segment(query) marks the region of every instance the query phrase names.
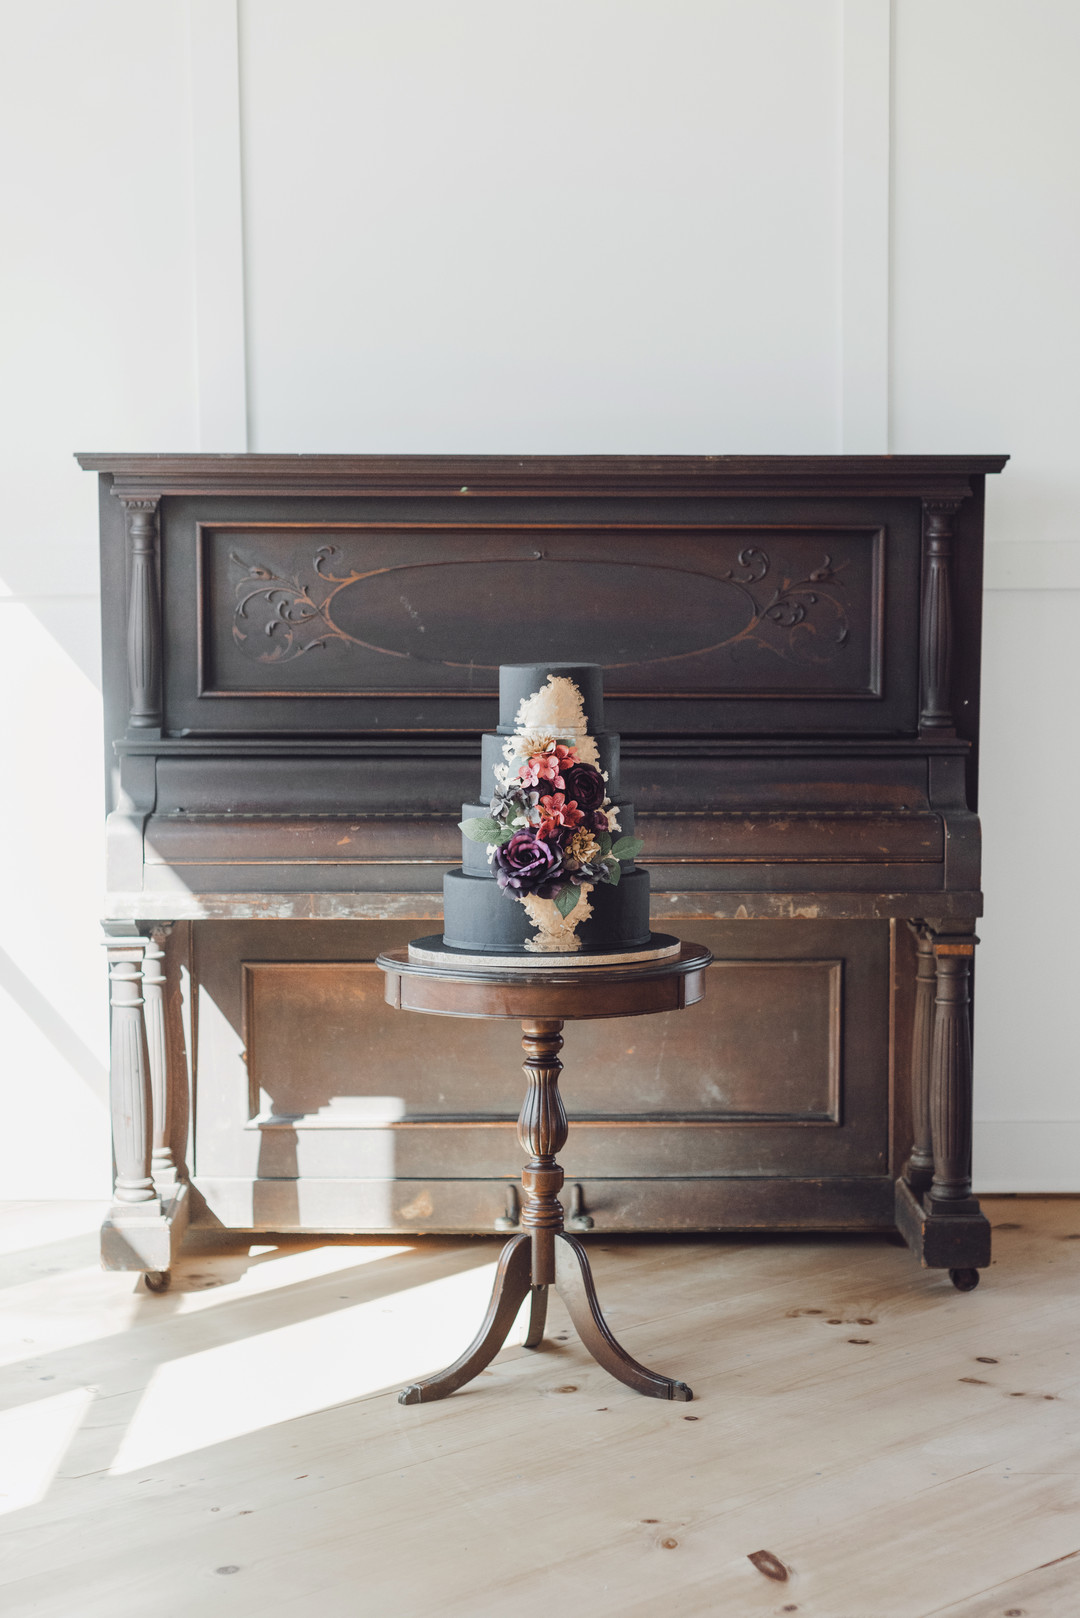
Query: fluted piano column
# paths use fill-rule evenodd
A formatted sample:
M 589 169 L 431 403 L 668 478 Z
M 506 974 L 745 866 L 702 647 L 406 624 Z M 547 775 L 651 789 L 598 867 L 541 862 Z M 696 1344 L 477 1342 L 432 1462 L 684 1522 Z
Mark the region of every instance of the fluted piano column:
M 161 659 L 161 626 L 158 497 L 122 499 L 127 515 L 129 582 L 127 640 L 129 691 L 129 732 L 160 736 L 162 720 Z
M 952 704 L 952 676 L 954 633 L 951 572 L 957 513 L 962 503 L 958 500 L 923 500 L 923 590 L 921 620 L 921 654 L 922 698 L 919 730 L 948 735 L 956 734 Z
M 110 977 L 110 1100 L 115 1167 L 114 1216 L 154 1217 L 160 1215 L 161 1205 L 154 1188 L 151 1167 L 153 1103 L 142 988 L 143 938 L 131 935 L 106 939 Z
M 114 1197 L 101 1231 L 101 1255 L 104 1269 L 143 1271 L 148 1288 L 158 1292 L 168 1285 L 170 1270 L 190 1214 L 190 1190 L 182 1164 L 177 1165 L 172 1152 L 173 1112 L 179 1096 L 173 1092 L 177 1054 L 171 1021 L 176 1015 L 162 967 L 165 928 L 157 926 L 149 937 L 141 936 L 132 923 L 112 921 L 105 923 L 110 985 L 111 1023 L 110 1093 L 115 1169 Z
M 979 1271 L 991 1262 L 991 1228 L 971 1190 L 972 1104 L 971 975 L 976 939 L 972 931 L 944 933 L 921 921 L 914 926 L 919 941 L 912 1057 L 913 1151 L 896 1186 L 895 1210 L 898 1229 L 926 1267 L 947 1269 L 955 1287 L 970 1292 L 979 1282 Z
M 937 936 L 933 945 L 936 968 L 936 985 L 930 1083 L 930 1122 L 935 1166 L 927 1210 L 951 1216 L 978 1214 L 980 1205 L 971 1194 L 972 1107 L 972 1052 L 970 1006 L 970 982 L 975 939 Z
M 164 943 L 170 927 L 155 927 L 145 942 L 142 983 L 152 1105 L 152 1143 L 151 1172 L 157 1192 L 167 1193 L 175 1184 L 178 1175 L 171 1142 L 172 1082 L 171 1044 L 167 1022 L 167 987 Z
M 930 1079 L 935 1013 L 936 970 L 932 929 L 921 923 L 911 925 L 916 939 L 916 974 L 910 1069 L 910 1083 L 913 1141 L 912 1149 L 904 1170 L 904 1177 L 915 1195 L 920 1198 L 929 1190 L 933 1179 L 934 1161 L 930 1121 Z

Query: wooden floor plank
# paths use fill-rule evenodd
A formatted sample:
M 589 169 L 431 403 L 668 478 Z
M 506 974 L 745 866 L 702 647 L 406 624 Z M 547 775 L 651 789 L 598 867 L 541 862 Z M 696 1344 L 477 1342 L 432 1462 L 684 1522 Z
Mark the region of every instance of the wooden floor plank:
M 1020 1618 L 1026 1613 L 1035 1618 L 1075 1618 L 1080 1609 L 1080 1548 L 1074 1551 L 977 1594 L 927 1614 L 927 1618 L 1000 1618 L 1002 1612 Z
M 0 1371 L 0 1421 L 92 1388 L 95 1392 L 39 1502 L 0 1516 L 0 1606 L 15 1618 L 124 1618 L 163 1605 L 264 1618 L 387 1612 L 398 1618 L 464 1618 L 581 1610 L 624 1615 L 799 1612 L 829 1618 L 990 1618 L 1014 1601 L 1034 1618 L 1066 1611 L 1078 1538 L 1080 1406 L 1080 1201 L 998 1199 L 997 1262 L 976 1293 L 963 1296 L 885 1242 L 833 1239 L 604 1242 L 592 1245 L 602 1301 L 630 1352 L 696 1387 L 690 1407 L 642 1399 L 610 1380 L 580 1350 L 556 1302 L 549 1350 L 508 1349 L 473 1387 L 436 1406 L 403 1408 L 381 1387 L 319 1409 L 319 1377 L 354 1336 L 405 1329 L 429 1296 L 463 1312 L 441 1329 L 469 1334 L 462 1294 L 495 1258 L 493 1244 L 441 1242 L 382 1258 L 344 1244 L 283 1243 L 262 1254 L 220 1250 L 185 1258 L 175 1294 L 134 1296 L 130 1279 L 48 1264 L 13 1284 L 18 1333 L 34 1336 L 32 1355 Z M 194 1367 L 210 1376 L 231 1357 L 310 1380 L 311 1412 L 276 1420 L 271 1389 L 261 1426 L 190 1450 L 172 1427 L 164 1453 L 127 1474 L 107 1470 L 127 1436 L 174 1384 L 182 1403 Z M 786 1582 L 769 1581 L 747 1558 L 768 1549 L 792 1570 Z

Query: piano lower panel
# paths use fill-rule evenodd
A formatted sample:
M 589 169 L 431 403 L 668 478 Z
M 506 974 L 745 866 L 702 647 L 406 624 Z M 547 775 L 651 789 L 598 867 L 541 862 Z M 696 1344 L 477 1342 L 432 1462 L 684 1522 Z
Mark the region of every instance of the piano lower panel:
M 170 938 L 171 969 L 187 982 L 194 1094 L 194 1183 L 206 1206 L 196 1217 L 242 1228 L 371 1231 L 492 1231 L 522 1165 L 515 1122 L 523 1091 L 516 1024 L 401 1017 L 386 1006 L 375 954 L 415 934 L 414 918 L 377 921 L 201 921 Z M 890 1220 L 896 1132 L 890 1101 L 892 1007 L 905 992 L 894 970 L 896 935 L 888 920 L 723 920 L 702 917 L 668 924 L 714 949 L 707 997 L 692 1009 L 627 1024 L 575 1024 L 567 1028 L 562 1089 L 573 1128 L 563 1159 L 568 1182 L 585 1186 L 585 1208 L 600 1230 L 738 1229 L 755 1227 L 880 1228 Z

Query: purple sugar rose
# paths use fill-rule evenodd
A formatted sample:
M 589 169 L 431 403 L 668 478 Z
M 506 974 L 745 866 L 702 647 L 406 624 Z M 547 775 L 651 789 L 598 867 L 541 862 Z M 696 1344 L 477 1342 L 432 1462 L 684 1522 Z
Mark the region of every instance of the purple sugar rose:
M 566 883 L 561 849 L 529 830 L 514 833 L 507 843 L 497 846 L 491 862 L 500 887 L 521 894 L 533 894 L 541 898 L 554 898 Z
M 565 795 L 567 801 L 575 801 L 580 809 L 587 814 L 601 809 L 606 795 L 606 784 L 600 772 L 589 764 L 576 763 L 564 769 Z

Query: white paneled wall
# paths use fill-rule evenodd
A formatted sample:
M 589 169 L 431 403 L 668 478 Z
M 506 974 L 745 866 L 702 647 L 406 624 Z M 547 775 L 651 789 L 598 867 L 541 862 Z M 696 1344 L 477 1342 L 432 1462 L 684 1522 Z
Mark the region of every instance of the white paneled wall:
M 0 1197 L 96 1196 L 109 1189 L 106 993 L 99 923 L 103 885 L 99 614 L 95 487 L 71 459 L 79 448 L 196 449 L 192 297 L 190 114 L 188 28 L 185 7 L 141 0 L 38 0 L 5 10 L 0 67 L 0 277 L 0 851 L 3 886 L 0 933 Z
M 5 900 L 0 916 L 1 1196 L 96 1195 L 106 1190 L 104 973 L 95 934 L 101 884 L 95 490 L 70 459 L 72 450 L 723 452 L 1012 451 L 1015 460 L 989 490 L 984 799 L 989 906 L 979 967 L 977 1180 L 984 1190 L 1080 1188 L 1080 1098 L 1072 1075 L 1070 922 L 1080 887 L 1071 816 L 1078 767 L 1067 749 L 1080 678 L 1072 619 L 1080 581 L 1077 350 L 1080 10 L 1068 0 L 842 0 L 399 0 L 38 0 L 9 14 L 0 71 L 5 241 L 0 586 Z
M 353 0 L 260 0 L 242 8 L 250 414 L 259 448 L 274 450 L 697 451 L 832 450 L 837 436 L 839 5 L 789 0 L 549 0 L 542 6 L 486 0 L 358 4 Z
M 892 447 L 896 452 L 1003 449 L 1014 458 L 988 490 L 982 796 L 987 904 L 978 963 L 976 1179 L 985 1189 L 1080 1189 L 1080 1091 L 1075 1024 L 1078 958 L 1074 919 L 1080 907 L 1080 842 L 1074 829 L 1080 793 L 1076 738 L 1080 690 L 1080 646 L 1074 626 L 1080 603 L 1080 324 L 1076 286 L 1080 246 L 1080 7 L 1068 0 L 1025 6 L 1013 0 L 895 0 L 892 294 Z

